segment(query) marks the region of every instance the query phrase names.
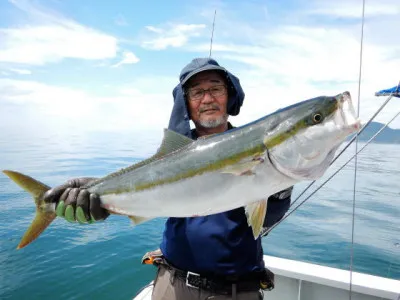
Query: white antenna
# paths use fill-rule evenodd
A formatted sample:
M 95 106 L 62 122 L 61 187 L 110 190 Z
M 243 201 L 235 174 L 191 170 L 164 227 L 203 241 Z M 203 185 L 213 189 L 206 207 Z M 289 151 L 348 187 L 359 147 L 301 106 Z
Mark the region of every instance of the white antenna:
M 213 38 L 215 24 L 216 10 L 215 10 L 213 22 L 212 33 L 211 37 L 210 48 L 209 57 L 211 57 L 212 50 Z

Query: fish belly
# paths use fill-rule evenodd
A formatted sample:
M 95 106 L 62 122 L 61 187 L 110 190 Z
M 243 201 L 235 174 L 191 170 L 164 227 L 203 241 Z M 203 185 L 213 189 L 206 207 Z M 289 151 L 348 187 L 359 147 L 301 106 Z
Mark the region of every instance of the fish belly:
M 101 201 L 103 207 L 113 212 L 125 215 L 147 217 L 151 218 L 160 217 L 187 217 L 208 215 L 222 212 L 241 207 L 253 202 L 268 198 L 268 196 L 287 188 L 295 184 L 296 180 L 290 178 L 276 170 L 269 160 L 265 161 L 253 169 L 253 174 L 249 175 L 236 175 L 217 171 L 205 173 L 171 183 L 158 186 L 145 190 L 137 192 L 133 191 L 124 193 L 101 195 Z

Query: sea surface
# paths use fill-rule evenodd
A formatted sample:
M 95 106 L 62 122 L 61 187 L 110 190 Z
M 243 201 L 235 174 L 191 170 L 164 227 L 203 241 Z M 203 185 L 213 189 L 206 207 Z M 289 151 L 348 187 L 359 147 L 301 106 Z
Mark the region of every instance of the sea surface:
M 23 191 L 1 173 L 0 184 L 0 299 L 132 299 L 141 287 L 154 278 L 155 270 L 154 266 L 141 265 L 140 260 L 145 252 L 158 248 L 163 230 L 165 219 L 156 219 L 134 227 L 126 217 L 111 216 L 104 222 L 91 225 L 71 224 L 62 219 L 56 219 L 38 239 L 27 247 L 17 251 L 16 246 L 34 216 L 35 207 L 30 195 Z M 369 144 L 358 157 L 354 223 L 354 258 L 352 267 L 354 271 L 400 280 L 400 145 Z M 139 145 L 130 134 L 93 134 L 89 135 L 71 134 L 67 138 L 62 134 L 24 136 L 0 132 L 0 169 L 11 169 L 25 173 L 51 186 L 65 182 L 69 178 L 84 176 L 99 177 L 145 158 L 138 150 L 147 141 L 143 138 Z M 262 240 L 265 254 L 349 270 L 352 237 L 354 166 L 353 161 L 340 172 L 287 219 Z M 355 151 L 351 146 L 324 177 L 316 183 L 315 188 L 350 157 Z M 304 188 L 310 182 L 305 182 L 295 186 L 293 200 Z M 148 149 L 156 150 L 157 144 L 149 141 Z

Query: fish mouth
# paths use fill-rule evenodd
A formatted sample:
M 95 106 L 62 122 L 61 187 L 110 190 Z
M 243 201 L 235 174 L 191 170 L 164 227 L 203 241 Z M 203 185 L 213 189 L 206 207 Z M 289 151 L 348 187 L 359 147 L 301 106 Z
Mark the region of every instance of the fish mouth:
M 345 130 L 345 134 L 351 134 L 357 132 L 361 127 L 361 120 L 357 117 L 350 93 L 346 91 L 336 97 L 338 104 L 338 112 L 337 117 L 341 120 L 336 120 L 343 124 Z

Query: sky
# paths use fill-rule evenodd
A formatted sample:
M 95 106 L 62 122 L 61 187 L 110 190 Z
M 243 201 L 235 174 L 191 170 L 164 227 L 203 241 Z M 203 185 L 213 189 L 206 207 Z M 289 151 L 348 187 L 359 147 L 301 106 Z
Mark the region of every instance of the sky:
M 2 0 L 0 4 L 0 130 L 9 134 L 30 136 L 63 133 L 80 132 L 85 134 L 123 132 L 146 135 L 150 141 L 159 141 L 168 122 L 173 102 L 172 91 L 177 83 L 180 71 L 194 57 L 209 57 L 213 17 L 216 10 L 216 17 L 211 56 L 240 79 L 246 96 L 240 115 L 230 119 L 235 126 L 240 126 L 293 103 L 322 95 L 335 95 L 347 90 L 352 94 L 353 100 L 357 104 L 360 56 L 362 1 L 346 0 L 324 1 L 313 0 L 263 1 L 139 1 L 117 0 L 113 1 L 47 0 Z M 380 106 L 386 98 L 373 96 L 376 91 L 397 85 L 400 79 L 400 41 L 397 36 L 400 25 L 400 2 L 396 0 L 366 0 L 360 102 L 360 116 L 365 122 Z M 400 100 L 394 99 L 375 120 L 386 123 L 400 108 Z M 400 118 L 391 127 L 400 129 Z

